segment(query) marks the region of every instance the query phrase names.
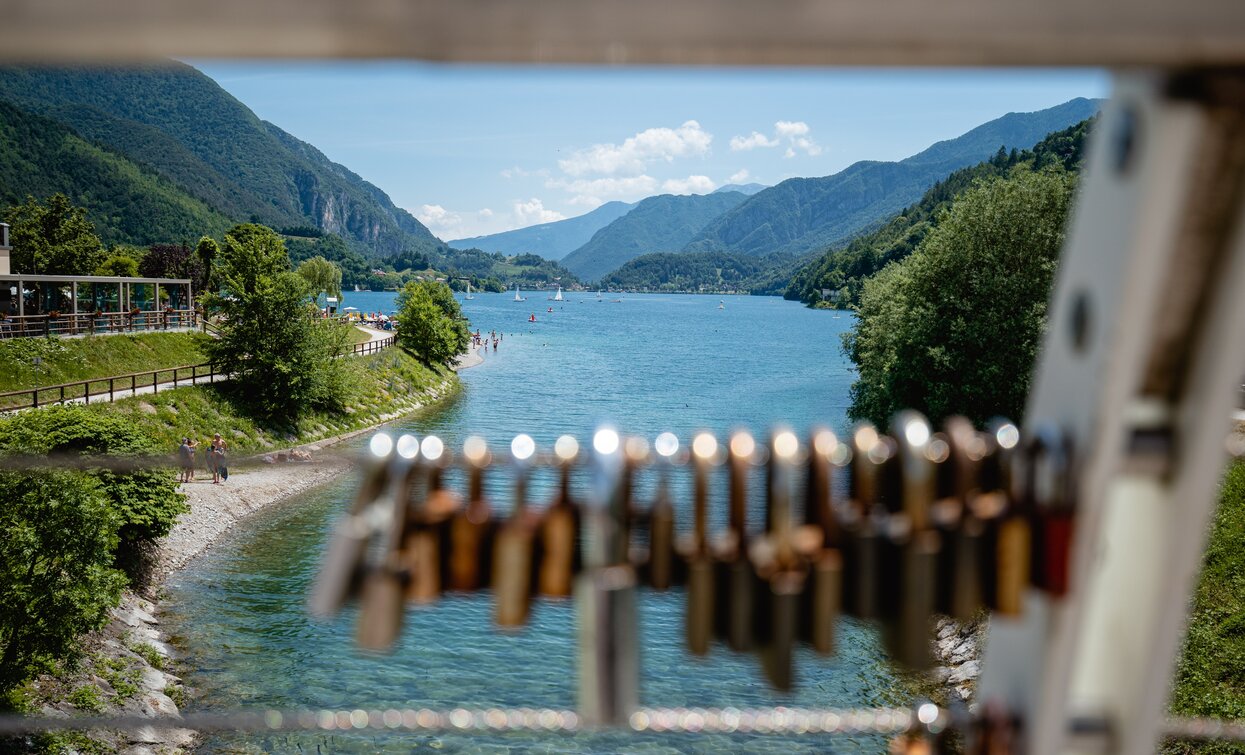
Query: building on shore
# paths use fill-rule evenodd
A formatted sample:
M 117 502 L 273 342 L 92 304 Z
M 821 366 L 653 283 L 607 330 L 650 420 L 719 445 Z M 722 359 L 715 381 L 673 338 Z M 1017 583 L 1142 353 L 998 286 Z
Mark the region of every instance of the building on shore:
M 10 274 L 8 248 L 0 248 L 0 338 L 49 335 L 99 334 L 195 327 L 197 320 L 193 305 L 193 293 L 191 280 L 129 277 Z M 7 234 L 7 226 L 1 226 L 0 231 Z

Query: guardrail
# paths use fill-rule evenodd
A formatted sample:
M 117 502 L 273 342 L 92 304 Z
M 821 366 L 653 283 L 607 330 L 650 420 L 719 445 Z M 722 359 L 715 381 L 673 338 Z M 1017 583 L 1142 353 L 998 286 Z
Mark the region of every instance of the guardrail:
M 123 312 L 60 314 L 53 318 L 50 314 L 21 316 L 9 315 L 0 320 L 0 339 L 27 337 L 102 334 L 162 330 L 173 328 L 195 328 L 198 320 L 196 311 L 189 309 L 140 311 L 136 313 Z
M 80 399 L 88 405 L 93 397 L 113 402 L 118 395 L 137 395 L 139 389 L 151 388 L 152 393 L 157 393 L 162 385 L 176 388 L 180 385 L 197 384 L 201 381 L 213 382 L 217 375 L 214 364 L 204 363 L 80 381 L 9 392 L 0 393 L 0 411 L 11 411 Z M 169 379 L 160 380 L 162 375 Z
M 175 388 L 184 385 L 195 385 L 201 382 L 214 382 L 219 375 L 213 363 L 202 363 L 85 380 L 8 392 L 0 393 L 0 411 L 12 411 L 77 400 L 89 404 L 92 399 L 112 402 L 118 397 L 138 395 L 138 391 L 150 388 L 152 393 L 158 393 L 160 387 Z M 376 353 L 395 344 L 396 336 L 391 335 L 385 338 L 354 344 L 343 355 L 367 355 Z
M 352 347 L 351 355 L 366 355 L 378 352 L 393 345 L 396 341 L 396 335 L 391 335 L 385 338 L 354 344 Z

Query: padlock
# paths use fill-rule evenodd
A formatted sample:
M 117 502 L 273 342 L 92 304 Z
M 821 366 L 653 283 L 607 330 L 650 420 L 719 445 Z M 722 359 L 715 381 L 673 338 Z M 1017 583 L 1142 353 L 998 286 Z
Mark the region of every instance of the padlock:
M 511 451 L 514 470 L 513 507 L 506 521 L 498 529 L 495 539 L 492 579 L 495 605 L 494 620 L 499 627 L 511 629 L 526 625 L 530 608 L 536 524 L 527 508 L 526 493 L 529 462 L 535 452 L 535 443 L 529 435 L 521 434 L 511 442 Z
M 842 538 L 833 501 L 832 472 L 835 466 L 834 457 L 841 450 L 833 433 L 825 429 L 814 430 L 810 438 L 805 496 L 805 524 L 796 530 L 795 541 L 797 553 L 808 566 L 808 581 L 802 602 L 801 638 L 809 642 L 817 653 L 825 655 L 834 652 L 835 625 L 842 606 L 843 555 L 840 549 Z
M 449 567 L 447 577 L 447 588 L 456 591 L 475 591 L 488 586 L 492 571 L 493 539 L 496 527 L 490 506 L 484 494 L 483 485 L 484 470 L 490 465 L 491 457 L 486 443 L 482 437 L 472 436 L 464 442 L 464 455 L 469 471 L 469 488 L 467 505 L 451 520 L 449 535 Z
M 731 649 L 737 652 L 745 652 L 752 649 L 757 585 L 757 578 L 747 551 L 747 490 L 748 478 L 755 452 L 755 440 L 745 431 L 738 431 L 732 434 L 728 445 L 729 505 L 727 530 L 714 544 L 716 596 L 715 605 L 717 616 L 715 623 L 718 636 L 724 638 Z
M 845 564 L 844 597 L 845 611 L 859 619 L 877 618 L 880 580 L 879 571 L 879 530 L 885 525 L 886 513 L 880 506 L 878 500 L 882 471 L 894 454 L 893 442 L 879 434 L 871 424 L 864 421 L 855 427 L 852 437 L 852 468 L 850 501 L 843 511 L 844 554 Z
M 580 511 L 571 494 L 570 475 L 578 453 L 578 444 L 572 436 L 561 436 L 555 444 L 555 454 L 558 460 L 560 482 L 558 491 L 543 515 L 540 526 L 537 546 L 538 574 L 537 586 L 539 594 L 553 598 L 568 598 L 572 595 L 574 577 L 581 570 L 581 555 L 578 540 L 580 529 Z
M 675 513 L 669 489 L 668 473 L 672 458 L 678 449 L 678 441 L 672 433 L 664 433 L 657 438 L 655 446 L 659 459 L 659 478 L 655 495 L 647 517 L 649 548 L 646 563 L 647 582 L 653 589 L 661 591 L 668 589 L 679 581 L 679 576 L 676 572 Z
M 1064 596 L 1068 590 L 1069 568 L 1073 533 L 1075 484 L 1073 472 L 1073 456 L 1068 437 L 1053 426 L 1041 426 L 1036 429 L 1027 453 L 1032 505 L 1031 509 L 1033 538 L 1031 560 L 1031 580 L 1033 585 L 1056 597 Z
M 346 602 L 357 595 L 363 574 L 363 562 L 367 544 L 374 528 L 368 516 L 384 490 L 388 477 L 393 441 L 388 435 L 381 433 L 374 437 L 364 461 L 360 484 L 347 515 L 336 525 L 309 600 L 309 611 L 314 616 L 325 618 L 335 616 Z
M 356 632 L 357 645 L 368 650 L 381 651 L 390 649 L 401 631 L 404 611 L 404 595 L 409 576 L 404 565 L 401 548 L 410 513 L 408 501 L 420 470 L 414 461 L 419 452 L 419 445 L 412 436 L 401 436 L 396 443 L 396 453 L 390 465 L 388 487 L 380 505 L 374 510 L 378 525 L 368 551 L 366 572 L 361 585 Z
M 931 442 L 931 459 L 937 466 L 938 492 L 932 511 L 933 522 L 943 540 L 938 562 L 936 611 L 962 622 L 971 620 L 984 604 L 981 573 L 984 526 L 967 504 L 977 492 L 981 459 L 984 455 L 985 445 L 968 420 L 962 417 L 952 417 L 945 422 L 944 431 Z
M 1019 616 L 1023 611 L 1024 598 L 1030 582 L 1031 550 L 1031 518 L 1027 509 L 1029 496 L 1027 480 L 1028 476 L 1024 455 L 1017 452 L 1020 436 L 1018 429 L 1006 420 L 991 421 L 986 439 L 989 447 L 986 462 L 989 472 L 982 478 L 998 488 L 977 497 L 973 511 L 986 523 L 986 549 L 994 551 L 986 557 L 993 561 L 991 570 L 983 573 L 986 583 L 993 588 L 986 595 L 988 607 L 1002 615 Z
M 781 428 L 771 437 L 767 466 L 767 531 L 763 536 L 756 538 L 750 552 L 761 586 L 757 593 L 754 632 L 763 671 L 773 687 L 780 691 L 790 691 L 795 683 L 793 654 L 798 635 L 800 604 L 806 584 L 806 574 L 795 550 L 791 500 L 792 474 L 799 446 L 795 433 Z
M 639 704 L 639 644 L 636 596 L 637 582 L 634 568 L 628 561 L 627 523 L 630 491 L 624 481 L 626 465 L 621 439 L 613 428 L 598 429 L 593 438 L 594 478 L 590 503 L 583 518 L 588 529 L 584 571 L 574 580 L 579 651 L 578 682 L 578 709 L 582 721 L 591 726 L 615 726 L 625 724 Z
M 708 533 L 708 472 L 717 455 L 717 441 L 710 433 L 701 433 L 693 439 L 691 460 L 693 465 L 693 530 L 688 546 L 684 549 L 687 566 L 687 604 L 685 618 L 686 641 L 690 653 L 703 656 L 708 653 L 715 620 L 715 569 L 710 553 Z
M 460 507 L 459 497 L 443 485 L 443 472 L 450 459 L 443 442 L 437 436 L 426 436 L 420 443 L 420 453 L 427 472 L 423 496 L 413 496 L 407 503 L 411 507 L 402 549 L 402 560 L 409 575 L 406 592 L 407 600 L 420 604 L 428 604 L 440 600 L 448 567 L 450 524 Z

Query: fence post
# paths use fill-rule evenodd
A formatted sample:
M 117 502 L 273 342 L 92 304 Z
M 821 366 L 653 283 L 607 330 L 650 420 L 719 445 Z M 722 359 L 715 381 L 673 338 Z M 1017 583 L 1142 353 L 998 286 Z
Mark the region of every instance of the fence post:
M 38 395 L 39 389 L 36 387 L 33 391 L 32 395 L 33 397 L 33 405 L 32 403 L 33 408 L 38 408 Z
M 109 401 L 110 403 L 114 401 L 114 378 L 110 377 L 109 380 L 109 390 L 108 388 L 109 396 Z
M 153 389 L 153 395 L 158 393 L 158 370 L 153 372 L 153 381 L 152 385 Z

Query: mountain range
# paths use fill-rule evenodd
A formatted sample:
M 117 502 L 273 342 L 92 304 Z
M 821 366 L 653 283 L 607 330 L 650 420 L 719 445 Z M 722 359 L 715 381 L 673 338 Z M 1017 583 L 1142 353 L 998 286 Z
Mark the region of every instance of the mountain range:
M 447 241 L 448 245 L 457 249 L 476 248 L 489 253 L 499 252 L 508 255 L 534 253 L 552 260 L 559 260 L 589 241 L 596 231 L 629 212 L 636 205 L 613 200 L 581 216 L 493 234 Z
M 726 257 L 698 257 L 682 267 L 679 277 L 693 279 L 696 271 L 718 260 L 743 275 L 722 279 L 725 286 L 753 275 L 752 265 L 735 265 L 739 255 L 775 257 L 773 267 L 790 270 L 830 247 L 862 233 L 916 201 L 931 186 L 957 170 L 990 158 L 1000 149 L 1028 149 L 1046 136 L 1096 114 L 1100 101 L 1078 98 L 1054 107 L 1030 113 L 1010 113 L 898 162 L 860 161 L 831 176 L 789 179 L 769 188 L 758 184 L 725 186 L 706 196 L 664 196 L 647 198 L 594 233 L 582 246 L 557 258 L 583 280 L 598 280 L 615 270 L 623 274 L 605 281 L 618 286 L 629 280 L 650 280 L 654 270 L 675 270 L 675 266 L 656 258 L 645 260 L 643 266 L 621 270 L 627 262 L 650 255 L 714 252 Z M 782 292 L 786 283 L 767 277 L 766 291 Z M 530 245 L 526 251 L 550 257 L 564 253 Z M 550 230 L 579 218 L 546 225 Z M 714 198 L 731 197 L 726 203 Z
M 260 118 L 209 78 L 186 64 L 172 63 L 119 68 L 83 67 L 0 67 L 0 99 L 11 104 L 4 112 L 9 122 L 22 122 L 25 138 L 14 154 L 0 156 L 0 168 L 16 180 L 4 182 L 4 200 L 56 186 L 86 207 L 108 241 L 143 243 L 187 238 L 166 235 L 179 230 L 176 225 L 141 219 L 112 223 L 117 211 L 134 216 L 138 211 L 117 207 L 125 201 L 112 184 L 84 180 L 64 181 L 55 174 L 80 169 L 46 157 L 55 148 L 66 159 L 85 142 L 100 152 L 93 161 L 109 163 L 115 172 L 129 173 L 131 184 L 138 175 L 179 205 L 216 216 L 189 235 L 190 240 L 233 222 L 252 220 L 277 228 L 309 226 L 342 236 L 351 246 L 374 258 L 406 252 L 435 252 L 445 245 L 411 214 L 395 205 L 382 190 L 324 156 L 319 150 Z M 30 124 L 46 129 L 49 121 L 59 124 L 49 135 L 59 146 L 40 141 Z
M 727 191 L 701 195 L 659 195 L 643 200 L 627 213 L 596 232 L 588 242 L 560 260 L 564 266 L 583 280 L 595 280 L 632 259 L 645 254 L 678 251 L 709 222 L 747 199 L 744 193 Z

